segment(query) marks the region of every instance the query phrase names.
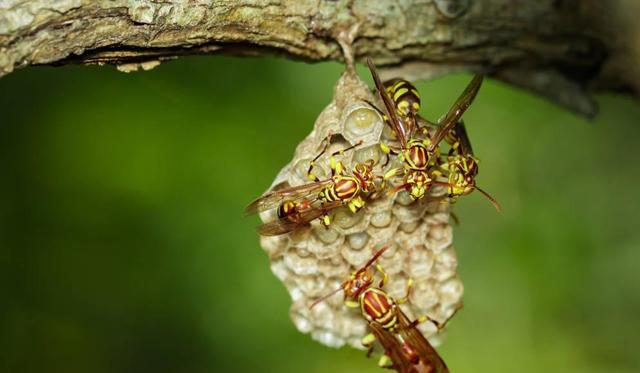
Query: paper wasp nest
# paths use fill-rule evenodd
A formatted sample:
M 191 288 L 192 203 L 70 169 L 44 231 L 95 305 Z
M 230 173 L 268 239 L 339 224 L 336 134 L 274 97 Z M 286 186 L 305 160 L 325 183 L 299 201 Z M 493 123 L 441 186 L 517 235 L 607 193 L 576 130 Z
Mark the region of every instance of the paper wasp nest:
M 273 273 L 285 284 L 293 300 L 290 315 L 297 328 L 325 345 L 336 347 L 348 344 L 356 348 L 362 348 L 360 340 L 368 331 L 367 323 L 358 309 L 350 309 L 343 305 L 343 294 L 339 293 L 310 310 L 308 306 L 315 300 L 337 288 L 355 270 L 359 268 L 382 246 L 390 246 L 378 262 L 389 275 L 389 283 L 383 288 L 396 299 L 404 296 L 408 279 L 413 278 L 414 286 L 408 303 L 401 306 L 411 319 L 424 315 L 440 321 L 446 320 L 461 303 L 463 286 L 456 272 L 457 258 L 452 243 L 452 230 L 449 224 L 449 206 L 445 203 L 427 199 L 413 202 L 405 191 L 391 197 L 383 196 L 368 203 L 359 213 L 353 215 L 345 206 L 330 213 L 333 219 L 330 229 L 324 229 L 317 220 L 307 227 L 285 235 L 261 238 L 261 245 L 269 256 Z M 308 183 L 307 170 L 310 162 L 321 150 L 328 135 L 333 134 L 330 148 L 318 161 L 314 172 L 321 180 L 330 177 L 329 154 L 363 140 L 363 144 L 352 150 L 336 156 L 350 172 L 354 163 L 371 159 L 378 162 L 373 171 L 380 176 L 390 168 L 402 164 L 395 157 L 381 170 L 388 156 L 380 151 L 379 141 L 393 142 L 393 135 L 380 116 L 365 100 L 377 103 L 376 98 L 354 72 L 347 70 L 335 86 L 333 100 L 319 115 L 312 131 L 298 146 L 291 162 L 280 171 L 271 188 L 278 188 Z M 428 338 L 437 345 L 436 328 L 432 323 L 426 322 L 419 327 Z M 263 221 L 276 219 L 274 210 L 260 214 Z

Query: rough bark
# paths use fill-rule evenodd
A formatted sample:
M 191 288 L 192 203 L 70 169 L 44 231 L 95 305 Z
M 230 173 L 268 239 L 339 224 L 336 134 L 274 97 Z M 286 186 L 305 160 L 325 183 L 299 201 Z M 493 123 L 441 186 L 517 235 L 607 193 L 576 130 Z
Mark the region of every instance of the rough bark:
M 634 24 L 634 15 L 640 14 L 640 2 L 632 0 L 354 0 L 74 0 L 0 0 L 0 76 L 29 65 L 78 63 L 89 64 L 114 64 L 124 71 L 153 68 L 161 61 L 184 55 L 222 53 L 241 55 L 276 54 L 307 61 L 340 60 L 344 58 L 342 47 L 348 47 L 358 61 L 369 55 L 378 63 L 392 68 L 387 73 L 412 78 L 425 78 L 461 70 L 482 71 L 502 80 L 533 90 L 568 108 L 587 115 L 595 114 L 595 106 L 588 93 L 598 90 L 623 90 L 636 94 L 640 91 L 640 69 L 636 62 L 640 56 L 640 27 Z

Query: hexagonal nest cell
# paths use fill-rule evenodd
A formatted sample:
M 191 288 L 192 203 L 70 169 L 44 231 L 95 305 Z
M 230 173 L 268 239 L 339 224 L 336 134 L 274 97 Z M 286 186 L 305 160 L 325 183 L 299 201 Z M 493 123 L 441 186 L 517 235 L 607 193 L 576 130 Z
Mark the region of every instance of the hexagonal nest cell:
M 297 328 L 325 345 L 336 347 L 346 344 L 362 349 L 361 339 L 368 331 L 367 324 L 359 310 L 344 307 L 342 295 L 336 294 L 312 309 L 308 307 L 313 301 L 337 288 L 355 270 L 359 268 L 381 247 L 389 246 L 378 262 L 391 277 L 384 289 L 393 297 L 400 298 L 405 294 L 408 278 L 414 279 L 414 287 L 408 302 L 400 306 L 411 319 L 424 315 L 443 322 L 460 306 L 463 286 L 456 271 L 457 259 L 452 243 L 452 231 L 448 204 L 429 198 L 413 201 L 405 191 L 391 196 L 383 196 L 367 203 L 356 215 L 343 206 L 331 212 L 333 222 L 328 230 L 317 221 L 286 235 L 261 237 L 261 245 L 269 256 L 273 273 L 284 283 L 292 298 L 291 317 Z M 351 68 L 346 70 L 335 86 L 333 100 L 319 115 L 310 134 L 298 145 L 292 160 L 277 176 L 270 189 L 308 183 L 307 169 L 311 160 L 321 151 L 327 136 L 331 135 L 331 146 L 317 162 L 315 173 L 321 180 L 330 176 L 329 153 L 363 141 L 356 149 L 337 156 L 350 171 L 355 162 L 372 159 L 376 162 L 375 173 L 381 174 L 402 164 L 394 157 L 387 162 L 387 155 L 380 150 L 379 142 L 392 143 L 396 140 L 378 112 L 368 103 L 374 103 L 382 107 L 366 85 Z M 435 345 L 439 343 L 436 327 L 430 323 L 423 323 L 418 327 Z M 266 222 L 276 219 L 275 211 L 271 210 L 261 213 L 261 219 Z M 446 190 L 434 188 L 431 197 L 442 196 Z

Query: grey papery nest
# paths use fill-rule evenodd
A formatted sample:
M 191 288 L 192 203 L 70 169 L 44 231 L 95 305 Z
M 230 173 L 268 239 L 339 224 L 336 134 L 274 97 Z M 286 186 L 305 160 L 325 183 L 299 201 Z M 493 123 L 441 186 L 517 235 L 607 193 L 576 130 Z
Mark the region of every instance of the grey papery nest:
M 346 344 L 362 349 L 360 340 L 368 332 L 367 323 L 359 311 L 344 307 L 342 293 L 336 294 L 312 309 L 307 308 L 313 301 L 337 288 L 355 270 L 361 267 L 379 247 L 390 246 L 378 261 L 389 275 L 389 281 L 384 290 L 397 299 L 404 296 L 409 277 L 415 281 L 408 303 L 400 306 L 411 319 L 425 315 L 443 322 L 459 308 L 463 291 L 463 285 L 456 271 L 457 256 L 452 244 L 449 205 L 440 199 L 426 198 L 414 202 L 406 191 L 390 196 L 384 193 L 373 201 L 369 200 L 362 210 L 353 215 L 345 206 L 331 211 L 333 222 L 328 230 L 317 221 L 286 235 L 261 237 L 261 245 L 269 256 L 273 273 L 284 283 L 292 298 L 291 317 L 297 328 L 325 345 L 336 347 Z M 321 180 L 330 177 L 329 154 L 362 140 L 363 144 L 343 155 L 336 156 L 350 171 L 355 163 L 372 159 L 377 162 L 374 172 L 381 175 L 390 168 L 401 166 L 401 161 L 394 157 L 385 165 L 387 155 L 380 150 L 379 142 L 394 143 L 393 133 L 384 123 L 379 113 L 365 101 L 378 103 L 365 83 L 351 70 L 347 69 L 335 86 L 333 100 L 319 115 L 310 134 L 297 147 L 292 161 L 283 168 L 269 189 L 301 185 L 309 182 L 307 171 L 310 162 L 321 150 L 328 135 L 333 134 L 330 148 L 317 162 L 315 172 Z M 427 321 L 418 327 L 432 343 L 437 344 L 436 327 Z M 260 214 L 264 223 L 276 219 L 275 210 L 269 210 Z M 446 194 L 444 188 L 434 187 L 429 196 L 436 197 Z

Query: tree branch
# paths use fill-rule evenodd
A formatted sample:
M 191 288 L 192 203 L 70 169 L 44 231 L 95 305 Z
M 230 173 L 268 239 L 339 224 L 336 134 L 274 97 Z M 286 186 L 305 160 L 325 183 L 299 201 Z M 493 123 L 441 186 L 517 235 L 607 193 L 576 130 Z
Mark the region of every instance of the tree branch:
M 535 91 L 566 107 L 586 115 L 594 115 L 595 106 L 587 93 L 597 90 L 623 90 L 637 94 L 640 90 L 639 44 L 640 26 L 636 26 L 632 15 L 640 14 L 640 2 L 632 0 L 545 0 L 529 1 L 507 0 L 173 0 L 0 0 L 0 76 L 29 65 L 78 63 L 89 64 L 114 64 L 124 71 L 153 67 L 161 61 L 185 55 L 221 53 L 252 56 L 274 54 L 307 61 L 343 60 L 340 44 L 350 47 L 356 60 L 370 55 L 378 64 L 390 66 L 389 74 L 400 74 L 408 78 L 426 78 L 461 70 L 482 71 L 500 79 Z

